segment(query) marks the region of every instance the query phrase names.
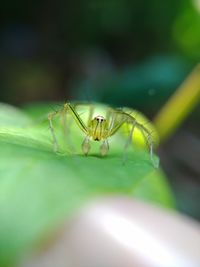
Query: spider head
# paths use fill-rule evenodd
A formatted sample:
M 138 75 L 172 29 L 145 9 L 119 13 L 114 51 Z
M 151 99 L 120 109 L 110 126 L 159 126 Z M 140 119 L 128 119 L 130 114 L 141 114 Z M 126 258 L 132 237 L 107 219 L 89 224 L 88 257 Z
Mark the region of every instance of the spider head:
M 106 119 L 102 116 L 99 115 L 95 117 L 94 117 L 93 121 L 94 120 L 98 123 L 103 123 Z
M 92 136 L 93 140 L 98 141 L 102 140 L 105 136 L 106 128 L 107 124 L 106 119 L 102 116 L 99 115 L 95 117 L 91 120 L 90 129 L 90 135 Z

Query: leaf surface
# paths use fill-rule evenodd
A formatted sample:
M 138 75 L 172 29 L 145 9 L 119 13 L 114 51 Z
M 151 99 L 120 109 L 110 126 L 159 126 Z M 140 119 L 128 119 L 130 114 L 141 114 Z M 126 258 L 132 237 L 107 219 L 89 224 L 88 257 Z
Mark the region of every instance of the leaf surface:
M 111 150 L 108 156 L 103 158 L 98 155 L 99 144 L 95 141 L 90 155 L 85 158 L 80 151 L 81 143 L 84 137 L 76 126 L 71 127 L 69 137 L 65 139 L 61 130 L 56 128 L 60 121 L 55 122 L 55 128 L 61 150 L 57 153 L 53 152 L 50 132 L 48 128 L 47 119 L 40 123 L 34 118 L 29 117 L 25 112 L 19 111 L 17 115 L 18 122 L 22 121 L 26 116 L 28 124 L 16 126 L 15 122 L 7 124 L 5 119 L 5 123 L 0 126 L 0 260 L 1 266 L 11 266 L 22 257 L 48 234 L 52 231 L 68 216 L 74 212 L 86 202 L 91 200 L 96 197 L 104 195 L 121 194 L 132 196 L 155 202 L 166 207 L 174 207 L 173 197 L 163 172 L 159 169 L 154 168 L 146 151 L 130 148 L 126 156 L 125 165 L 123 162 L 123 152 L 124 138 L 117 135 L 110 140 L 110 144 Z M 9 115 L 12 116 L 12 106 Z M 40 114 L 39 109 L 36 114 Z M 35 124 L 31 121 L 35 120 Z M 70 154 L 66 152 L 70 150 Z M 1 112 L 3 108 L 1 105 Z

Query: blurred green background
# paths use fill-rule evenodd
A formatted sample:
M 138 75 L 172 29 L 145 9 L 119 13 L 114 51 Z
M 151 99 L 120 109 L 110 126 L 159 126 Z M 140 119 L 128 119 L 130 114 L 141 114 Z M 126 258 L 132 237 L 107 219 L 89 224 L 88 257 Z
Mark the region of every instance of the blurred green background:
M 101 0 L 53 1 L 1 1 L 0 12 L 0 101 L 22 106 L 32 102 L 76 100 L 100 101 L 119 106 L 129 106 L 146 114 L 149 118 L 153 118 L 159 110 L 193 68 L 200 60 L 200 0 L 171 0 L 165 1 L 153 0 L 149 1 L 135 0 Z M 200 219 L 200 210 L 198 204 L 200 200 L 200 167 L 199 163 L 200 153 L 200 110 L 197 106 L 190 116 L 170 139 L 159 147 L 159 152 L 162 166 L 167 174 L 176 196 L 178 208 L 196 218 Z

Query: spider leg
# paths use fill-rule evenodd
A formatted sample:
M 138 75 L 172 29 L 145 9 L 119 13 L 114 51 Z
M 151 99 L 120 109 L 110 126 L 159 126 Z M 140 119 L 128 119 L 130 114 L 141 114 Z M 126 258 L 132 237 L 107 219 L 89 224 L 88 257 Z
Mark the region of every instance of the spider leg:
M 52 112 L 48 114 L 49 125 L 51 133 L 53 140 L 53 149 L 56 153 L 59 149 L 58 144 L 56 137 L 55 132 L 53 125 L 53 118 L 59 113 L 57 112 Z
M 153 156 L 153 144 L 152 135 L 150 131 L 142 124 L 138 122 L 137 121 L 133 116 L 127 113 L 123 113 L 125 114 L 123 115 L 127 117 L 127 123 L 132 123 L 130 122 L 134 123 L 135 121 L 135 126 L 138 127 L 138 128 L 141 132 L 144 137 L 144 138 L 147 142 L 147 144 L 149 148 L 150 158 L 154 166 L 157 166 L 157 163 L 154 161 Z
M 100 147 L 100 153 L 103 157 L 104 156 L 108 153 L 109 149 L 109 144 L 107 139 L 105 139 Z
M 87 125 L 89 125 L 91 120 L 92 120 L 92 117 L 94 113 L 94 107 L 91 103 L 89 106 L 89 112 L 88 116 Z
M 61 112 L 61 123 L 63 127 L 64 135 L 66 136 L 68 132 L 68 127 L 69 129 L 67 122 L 67 110 L 65 107 L 61 110 L 60 114 Z
M 144 126 L 140 124 L 138 124 L 138 128 L 140 129 L 143 136 L 146 141 L 147 144 L 149 148 L 150 158 L 154 166 L 154 167 L 158 168 L 159 163 L 154 160 L 153 155 L 153 144 L 152 133 Z
M 87 124 L 88 126 L 90 122 L 94 113 L 94 105 L 91 103 L 87 104 L 89 103 L 86 104 L 82 103 L 76 103 L 75 105 L 74 103 L 74 108 L 82 106 L 84 106 L 88 107 L 89 110 L 87 122 Z
M 53 120 L 56 115 L 60 114 L 63 124 L 64 129 L 64 133 L 67 133 L 66 115 L 68 111 L 72 116 L 72 117 L 75 121 L 81 130 L 86 134 L 88 133 L 88 130 L 86 126 L 73 106 L 69 103 L 65 103 L 63 109 L 62 109 L 59 111 L 52 112 L 48 114 L 49 125 L 51 133 L 53 140 L 53 148 L 55 152 L 58 151 L 59 148 L 53 124 Z M 88 150 L 89 152 L 89 149 Z
M 127 141 L 125 144 L 124 148 L 123 159 L 123 163 L 125 163 L 126 159 L 126 153 L 128 148 L 131 143 L 134 130 L 136 125 L 136 121 L 133 121 L 131 130 Z
M 108 130 L 109 137 L 110 136 L 114 133 L 112 133 L 114 128 L 115 128 L 116 122 L 115 123 L 117 114 L 114 112 L 114 113 L 111 117 L 111 110 L 109 114 L 108 112 L 109 119 L 109 123 Z
M 64 109 L 69 110 L 69 111 L 71 114 L 73 118 L 81 130 L 86 134 L 88 133 L 88 131 L 87 127 L 84 123 L 75 109 L 70 103 L 65 103 L 64 105 Z
M 115 134 L 119 129 L 127 120 L 125 116 L 123 115 L 127 114 L 122 112 L 118 111 L 120 112 L 112 112 L 114 113 L 111 119 L 110 124 L 108 131 L 108 136 L 111 136 Z
M 64 106 L 66 110 L 70 110 L 69 111 L 77 124 L 79 127 L 86 135 L 85 139 L 83 141 L 82 146 L 82 150 L 85 155 L 87 155 L 88 154 L 91 147 L 90 144 L 90 139 L 88 135 L 88 130 L 87 126 L 84 123 L 74 107 L 69 103 L 66 103 Z M 91 107 L 89 113 L 89 118 L 93 116 L 92 115 L 93 111 Z
M 64 105 L 64 107 L 60 112 L 61 120 L 61 124 L 63 128 L 63 130 L 64 140 L 68 140 L 68 142 L 66 142 L 66 147 L 70 152 L 75 151 L 75 148 L 71 139 L 70 130 L 70 126 L 72 122 L 67 115 L 68 113 L 69 115 L 69 111 Z
M 126 152 L 127 148 L 131 142 L 134 129 L 136 127 L 139 129 L 147 142 L 147 144 L 149 148 L 150 158 L 154 166 L 156 167 L 158 166 L 157 162 L 154 161 L 153 154 L 153 141 L 151 132 L 142 124 L 137 121 L 135 117 L 128 113 L 121 111 L 116 111 L 116 114 L 121 114 L 121 116 L 117 123 L 113 122 L 112 128 L 109 133 L 109 137 L 110 136 L 116 133 L 119 128 L 125 123 L 129 124 L 130 123 L 132 124 L 132 128 L 127 142 L 125 146 L 125 150 Z M 115 119 L 113 120 L 117 120 L 117 115 L 115 115 Z
M 89 152 L 91 147 L 90 144 L 90 139 L 88 135 L 88 129 L 84 124 L 84 128 L 83 126 L 83 122 L 80 117 L 81 116 L 76 116 L 79 114 L 75 114 L 75 117 L 80 121 L 81 127 L 79 126 L 87 135 L 83 141 L 82 144 L 82 148 L 83 154 L 87 155 Z M 89 125 L 92 119 L 92 117 L 94 113 L 94 107 L 91 103 L 89 106 L 89 110 L 87 122 L 87 126 L 89 127 Z M 83 105 L 79 104 L 75 105 L 78 106 L 84 106 L 84 103 Z M 73 109 L 72 112 L 74 112 Z M 85 129 L 82 129 L 83 128 Z

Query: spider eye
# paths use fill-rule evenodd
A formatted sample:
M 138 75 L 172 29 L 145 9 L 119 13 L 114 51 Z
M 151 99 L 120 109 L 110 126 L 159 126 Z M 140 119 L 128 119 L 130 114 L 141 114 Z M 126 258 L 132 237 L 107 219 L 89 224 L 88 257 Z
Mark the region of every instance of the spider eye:
M 99 122 L 103 122 L 105 119 L 103 117 L 99 116 L 98 116 L 93 119 Z

